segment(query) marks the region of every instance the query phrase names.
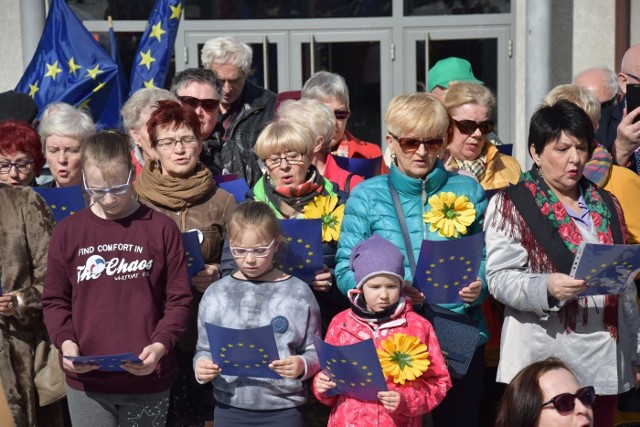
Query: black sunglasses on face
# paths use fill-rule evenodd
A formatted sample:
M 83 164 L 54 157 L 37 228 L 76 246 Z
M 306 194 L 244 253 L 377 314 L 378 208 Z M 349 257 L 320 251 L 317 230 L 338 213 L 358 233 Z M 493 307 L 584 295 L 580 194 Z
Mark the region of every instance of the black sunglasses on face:
M 344 120 L 348 118 L 350 114 L 351 113 L 347 110 L 336 110 L 335 109 L 334 114 L 337 120 Z
M 190 106 L 195 109 L 201 106 L 205 111 L 210 112 L 215 112 L 218 108 L 220 101 L 213 99 L 201 99 L 189 96 L 180 96 L 179 98 L 181 102 L 185 104 Z
M 459 120 L 451 119 L 456 125 L 459 130 L 462 134 L 471 135 L 479 128 L 482 134 L 487 134 L 494 130 L 494 120 L 489 120 L 483 121 L 479 123 L 475 121 L 469 120 Z
M 589 386 L 579 389 L 575 394 L 567 393 L 559 394 L 541 405 L 542 408 L 550 404 L 554 406 L 557 411 L 562 412 L 570 412 L 574 410 L 575 406 L 575 398 L 579 399 L 584 406 L 591 406 L 594 402 L 596 398 L 595 390 L 593 386 Z
M 397 141 L 401 148 L 403 152 L 407 154 L 411 154 L 417 151 L 420 145 L 424 145 L 426 151 L 432 153 L 438 151 L 442 146 L 444 141 L 443 138 L 421 139 L 420 138 L 404 137 L 400 138 L 393 134 L 394 133 L 389 132 L 389 135 Z

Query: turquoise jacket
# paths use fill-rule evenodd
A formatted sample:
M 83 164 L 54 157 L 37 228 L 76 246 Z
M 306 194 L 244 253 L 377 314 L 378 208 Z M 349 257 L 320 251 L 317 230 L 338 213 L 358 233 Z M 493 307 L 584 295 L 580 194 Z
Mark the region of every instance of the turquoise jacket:
M 389 174 L 368 179 L 353 189 L 346 204 L 336 258 L 336 275 L 339 288 L 345 294 L 356 285 L 353 273 L 349 268 L 349 260 L 352 248 L 372 235 L 377 234 L 395 244 L 405 256 L 405 280 L 411 282 L 413 278 L 410 268 L 404 241 L 389 187 L 388 180 L 392 182 L 397 191 L 402 209 L 410 236 L 414 257 L 417 262 L 423 239 L 432 240 L 445 240 L 436 232 L 429 232 L 429 225 L 423 221 L 423 214 L 431 210 L 428 201 L 430 196 L 444 192 L 452 192 L 457 195 L 466 195 L 474 205 L 476 212 L 476 219 L 470 227 L 468 235 L 481 232 L 487 201 L 484 190 L 473 178 L 453 172 L 447 172 L 438 160 L 425 180 L 412 178 L 403 173 L 393 164 Z M 483 258 L 479 273 L 482 283 L 482 291 L 478 299 L 472 304 L 442 304 L 442 306 L 461 314 L 469 315 L 479 321 L 482 333 L 480 345 L 488 339 L 487 329 L 479 305 L 489 295 L 485 277 L 485 262 Z

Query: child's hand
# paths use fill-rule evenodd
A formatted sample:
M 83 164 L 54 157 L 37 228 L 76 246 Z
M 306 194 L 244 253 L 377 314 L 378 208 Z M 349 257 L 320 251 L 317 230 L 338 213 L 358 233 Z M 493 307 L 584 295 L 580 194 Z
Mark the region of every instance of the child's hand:
M 158 342 L 155 342 L 145 347 L 138 357 L 142 361 L 138 363 L 128 361 L 121 364 L 121 367 L 126 371 L 137 376 L 144 376 L 152 373 L 157 364 L 166 352 L 164 345 Z
M 208 382 L 213 380 L 219 375 L 221 371 L 220 367 L 209 359 L 202 357 L 197 360 L 195 366 L 195 372 L 196 378 L 200 381 Z
M 95 364 L 79 363 L 75 364 L 71 361 L 63 357 L 62 361 L 64 370 L 81 374 L 92 371 L 98 369 L 101 365 Z M 79 350 L 78 345 L 74 342 L 70 340 L 65 340 L 62 344 L 60 350 L 63 356 L 68 356 L 75 357 L 79 356 Z
M 322 371 L 315 377 L 315 387 L 318 392 L 322 394 L 326 393 L 329 390 L 334 388 L 338 385 L 334 382 L 326 375 Z
M 302 357 L 298 356 L 289 356 L 282 360 L 275 360 L 269 364 L 269 368 L 278 374 L 285 378 L 294 379 L 300 377 L 304 371 L 305 365 Z
M 463 301 L 468 304 L 473 303 L 479 296 L 481 292 L 482 288 L 482 284 L 481 279 L 477 278 L 474 282 L 470 283 L 469 286 L 463 288 L 459 291 L 459 295 Z
M 404 291 L 405 295 L 411 299 L 413 305 L 418 305 L 423 304 L 425 299 L 424 294 L 417 289 L 412 286 L 411 282 L 405 281 Z
M 388 412 L 392 412 L 396 410 L 400 403 L 400 395 L 397 391 L 394 390 L 390 391 L 382 391 L 378 392 L 378 397 L 380 401 L 383 406 Z
M 221 278 L 219 267 L 214 264 L 205 264 L 205 268 L 197 272 L 195 276 L 193 276 L 192 281 L 192 285 L 199 291 L 204 293 L 209 286 L 215 281 Z
M 317 272 L 316 273 L 314 280 L 312 283 L 312 288 L 317 291 L 324 292 L 328 292 L 332 285 L 332 275 L 327 265 L 323 265 L 323 269 Z

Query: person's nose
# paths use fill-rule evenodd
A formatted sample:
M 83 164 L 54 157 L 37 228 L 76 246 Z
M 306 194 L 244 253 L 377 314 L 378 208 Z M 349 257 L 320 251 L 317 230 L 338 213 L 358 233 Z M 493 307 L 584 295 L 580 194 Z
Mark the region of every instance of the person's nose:
M 57 156 L 57 159 L 58 163 L 62 164 L 66 164 L 67 162 L 67 154 L 65 150 L 60 150 Z
M 419 155 L 420 156 L 425 156 L 427 153 L 427 151 L 424 143 L 420 143 L 415 153 Z
M 176 141 L 176 142 L 174 145 L 174 153 L 176 153 L 180 154 L 185 152 L 186 150 L 186 146 L 184 142 L 180 141 Z
M 11 177 L 13 179 L 18 180 L 19 178 L 19 172 L 16 165 L 11 165 L 11 167 L 9 171 L 9 177 Z

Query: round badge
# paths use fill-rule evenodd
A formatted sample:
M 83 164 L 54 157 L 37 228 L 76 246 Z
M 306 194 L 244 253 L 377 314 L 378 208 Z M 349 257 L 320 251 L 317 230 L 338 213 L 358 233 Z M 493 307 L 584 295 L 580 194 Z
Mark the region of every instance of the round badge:
M 275 316 L 271 321 L 271 325 L 275 333 L 284 333 L 288 328 L 289 323 L 285 316 Z
M 203 235 L 202 231 L 199 230 L 194 228 L 187 231 L 187 232 L 191 232 L 194 231 L 197 233 L 198 237 L 198 239 L 201 246 L 202 244 L 204 239 L 204 235 Z

